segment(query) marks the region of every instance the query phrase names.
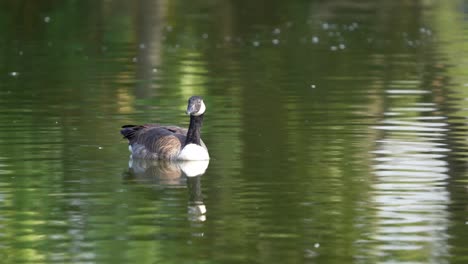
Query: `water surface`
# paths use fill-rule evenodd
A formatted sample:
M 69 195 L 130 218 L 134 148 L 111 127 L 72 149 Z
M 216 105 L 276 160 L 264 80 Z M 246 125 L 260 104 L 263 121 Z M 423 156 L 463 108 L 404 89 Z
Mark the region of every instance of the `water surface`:
M 49 1 L 18 3 L 12 0 L 2 4 L 0 84 L 0 255 L 5 263 L 447 263 L 465 263 L 468 259 L 467 204 L 468 102 L 466 6 L 462 1 L 412 3 L 385 1 L 361 1 L 357 3 L 320 1 L 226 2 L 140 1 L 133 3 L 118 0 L 101 2 Z M 188 126 L 188 118 L 184 113 L 187 98 L 194 94 L 203 95 L 207 108 L 202 134 L 212 158 L 202 176 L 181 165 L 129 160 L 127 145 L 118 132 L 121 125 L 152 122 Z

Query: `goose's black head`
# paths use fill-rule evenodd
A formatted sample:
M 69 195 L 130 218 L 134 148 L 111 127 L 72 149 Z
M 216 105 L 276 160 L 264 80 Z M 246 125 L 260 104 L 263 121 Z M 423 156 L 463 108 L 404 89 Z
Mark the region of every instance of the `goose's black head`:
M 188 103 L 187 110 L 187 114 L 193 116 L 199 116 L 205 113 L 206 107 L 204 103 L 202 98 L 199 96 L 193 96 L 189 98 Z

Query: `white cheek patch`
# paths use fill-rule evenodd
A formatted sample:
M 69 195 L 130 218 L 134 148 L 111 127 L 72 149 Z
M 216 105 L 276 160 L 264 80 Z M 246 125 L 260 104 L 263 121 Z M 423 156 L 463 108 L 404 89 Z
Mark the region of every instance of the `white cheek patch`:
M 194 116 L 198 116 L 203 114 L 205 112 L 206 108 L 206 107 L 203 101 L 201 101 L 201 103 L 199 111 L 193 114 Z

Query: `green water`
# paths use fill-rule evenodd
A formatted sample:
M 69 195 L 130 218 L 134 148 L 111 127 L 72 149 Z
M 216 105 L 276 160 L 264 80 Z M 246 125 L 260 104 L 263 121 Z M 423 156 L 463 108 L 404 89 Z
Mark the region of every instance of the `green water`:
M 465 1 L 210 1 L 65 1 L 5 1 L 0 4 L 0 127 L 0 256 L 3 263 L 468 263 L 468 136 L 468 7 Z M 203 176 L 189 177 L 175 164 L 131 163 L 125 140 L 119 134 L 120 125 L 156 122 L 186 127 L 189 119 L 184 113 L 188 96 L 203 95 L 207 108 L 202 135 L 212 158 Z

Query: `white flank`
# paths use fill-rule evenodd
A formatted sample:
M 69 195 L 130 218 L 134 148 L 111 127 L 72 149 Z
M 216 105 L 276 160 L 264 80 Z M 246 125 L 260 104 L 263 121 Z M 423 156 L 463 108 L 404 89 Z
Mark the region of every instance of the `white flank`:
M 209 160 L 209 155 L 206 149 L 198 145 L 194 144 L 188 144 L 183 148 L 178 157 L 178 160 Z
M 178 164 L 181 170 L 185 173 L 187 177 L 193 177 L 198 176 L 204 174 L 209 164 L 209 160 L 201 160 L 193 161 L 195 160 L 192 160 L 188 161 L 180 161 Z

